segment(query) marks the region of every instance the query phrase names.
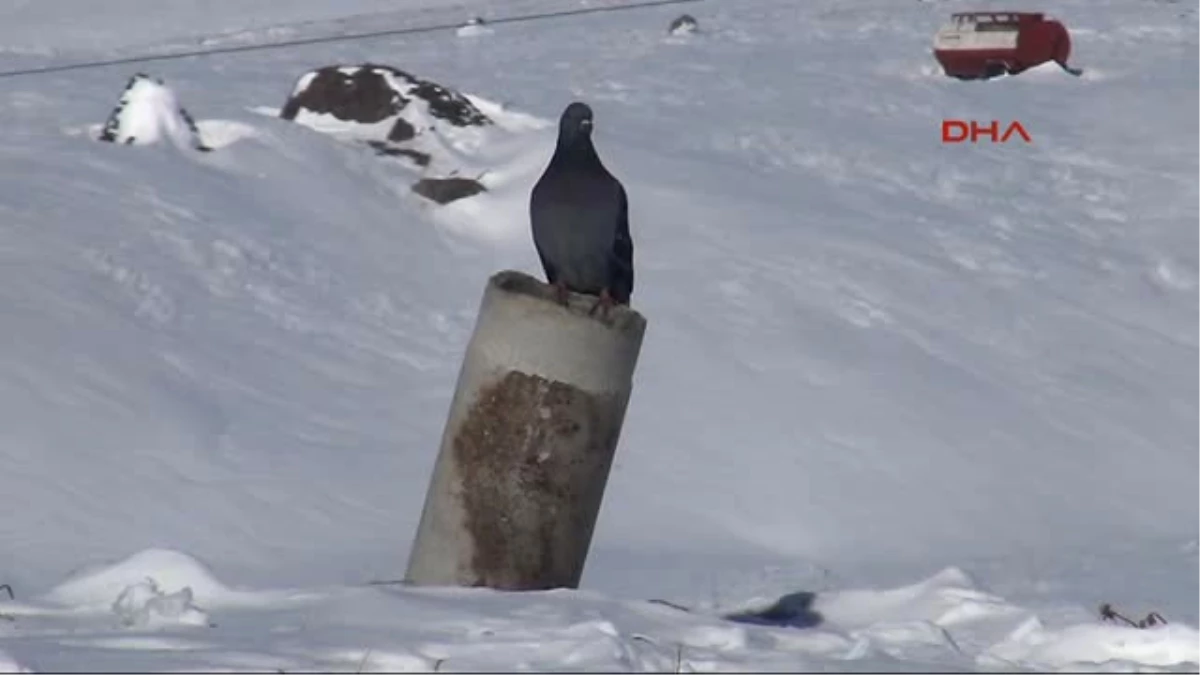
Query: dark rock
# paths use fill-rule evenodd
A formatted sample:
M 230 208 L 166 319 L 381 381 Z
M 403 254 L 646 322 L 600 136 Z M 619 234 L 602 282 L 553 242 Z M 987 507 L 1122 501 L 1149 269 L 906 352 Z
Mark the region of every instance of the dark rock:
M 446 120 L 458 126 L 479 126 L 492 123 L 489 119 L 464 97 L 460 94 L 429 81 L 420 81 L 413 91 L 414 95 L 428 103 L 430 112 L 434 117 Z
M 330 66 L 317 71 L 316 75 L 307 85 L 288 100 L 281 113 L 281 118 L 293 120 L 302 108 L 315 113 L 331 114 L 338 119 L 366 123 L 376 123 L 398 113 L 407 102 L 391 89 L 382 75 L 377 71 L 361 68 L 350 74 L 344 73 L 338 66 Z
M 431 161 L 431 156 L 427 153 L 409 148 L 395 146 L 383 141 L 367 141 L 368 145 L 376 150 L 377 154 L 383 156 L 402 157 L 406 157 L 410 159 L 420 167 L 425 167 L 429 165 Z
M 293 120 L 303 109 L 315 113 L 331 114 L 338 119 L 368 124 L 380 122 L 399 114 L 414 100 L 423 100 L 432 116 L 458 126 L 482 126 L 493 122 L 459 93 L 392 67 L 374 64 L 365 64 L 357 66 L 329 66 L 304 74 L 279 115 L 284 119 Z
M 683 14 L 671 22 L 668 31 L 671 35 L 680 35 L 693 33 L 698 30 L 698 23 L 695 18 L 687 14 Z
M 448 178 L 423 178 L 412 186 L 413 191 L 424 197 L 442 205 L 487 191 L 481 183 L 473 179 L 457 177 Z
M 403 142 L 413 139 L 416 135 L 416 131 L 414 126 L 406 120 L 402 118 L 397 118 L 392 128 L 387 137 L 388 141 L 399 142 Z

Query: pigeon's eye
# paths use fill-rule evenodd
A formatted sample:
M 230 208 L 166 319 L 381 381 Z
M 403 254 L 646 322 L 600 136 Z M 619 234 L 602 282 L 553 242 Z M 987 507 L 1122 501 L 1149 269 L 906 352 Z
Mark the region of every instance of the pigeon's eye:
M 585 118 L 580 121 L 580 127 L 584 129 L 590 129 L 592 126 L 592 120 Z

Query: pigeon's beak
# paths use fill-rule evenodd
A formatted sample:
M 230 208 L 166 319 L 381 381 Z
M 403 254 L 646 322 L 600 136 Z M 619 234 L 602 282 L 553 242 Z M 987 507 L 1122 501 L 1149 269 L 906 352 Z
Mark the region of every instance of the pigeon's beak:
M 593 124 L 591 119 L 584 119 L 580 121 L 580 129 L 586 132 L 590 132 L 592 128 Z

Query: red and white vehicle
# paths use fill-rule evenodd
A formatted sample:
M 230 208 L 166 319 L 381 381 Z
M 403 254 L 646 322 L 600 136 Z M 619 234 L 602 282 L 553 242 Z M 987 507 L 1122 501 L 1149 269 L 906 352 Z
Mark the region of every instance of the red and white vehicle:
M 1071 47 L 1069 33 L 1063 24 L 1040 13 L 1001 11 L 979 11 L 952 14 L 950 23 L 940 29 L 934 38 L 934 55 L 947 75 L 962 79 L 990 78 L 1003 74 L 1014 74 L 1049 61 L 1055 61 L 1066 69 Z

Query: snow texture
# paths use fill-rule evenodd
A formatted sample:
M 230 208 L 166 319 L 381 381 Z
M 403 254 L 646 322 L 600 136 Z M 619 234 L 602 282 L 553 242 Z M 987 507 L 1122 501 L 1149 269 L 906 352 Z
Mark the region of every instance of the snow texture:
M 39 0 L 0 6 L 0 71 L 432 24 L 447 30 L 151 63 L 176 98 L 141 111 L 161 142 L 137 149 L 93 141 L 116 90 L 141 64 L 6 78 L 0 100 L 6 133 L 0 141 L 0 495 L 0 578 L 17 596 L 0 595 L 0 670 L 65 671 L 847 670 L 1197 670 L 1199 371 L 1197 23 L 1195 3 L 1053 0 L 1043 4 L 1071 30 L 1078 78 L 1054 66 L 980 83 L 944 78 L 930 52 L 933 33 L 963 2 L 770 0 L 692 4 L 703 40 L 665 37 L 675 6 L 512 24 L 481 41 L 456 37 L 461 19 L 562 9 L 554 0 L 208 2 Z M 368 584 L 401 576 L 484 281 L 498 269 L 539 270 L 528 225 L 528 192 L 553 151 L 553 117 L 575 98 L 593 105 L 606 163 L 627 187 L 638 260 L 637 308 L 650 322 L 581 590 L 525 594 Z M 433 119 L 431 167 L 381 154 L 348 131 L 278 120 L 278 107 L 298 76 L 324 64 L 388 63 L 459 91 L 496 124 L 462 129 Z M 942 119 L 1020 121 L 1033 142 L 941 144 Z M 488 191 L 437 209 L 407 188 L 417 174 L 478 176 Z M 211 152 L 174 152 L 177 102 L 186 101 Z M 1170 623 L 1143 630 L 1099 620 L 1103 601 L 1136 620 L 1155 610 Z

